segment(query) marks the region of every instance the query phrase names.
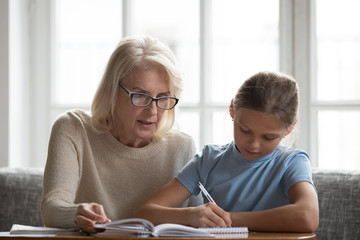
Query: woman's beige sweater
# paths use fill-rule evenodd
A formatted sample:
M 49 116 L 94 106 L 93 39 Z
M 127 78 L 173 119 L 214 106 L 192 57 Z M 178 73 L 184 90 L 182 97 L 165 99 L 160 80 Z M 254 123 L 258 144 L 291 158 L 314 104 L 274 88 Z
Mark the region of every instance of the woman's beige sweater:
M 113 137 L 109 132 L 101 133 L 95 131 L 90 125 L 90 114 L 80 110 L 72 110 L 59 117 L 53 126 L 49 144 L 47 161 L 44 174 L 43 195 L 41 207 L 43 220 L 46 226 L 68 228 L 75 227 L 74 217 L 78 204 L 94 202 L 103 205 L 107 217 L 112 220 L 128 218 L 135 209 L 146 200 L 158 189 L 174 178 L 177 173 L 191 158 L 195 153 L 195 147 L 193 139 L 186 134 L 176 131 L 172 131 L 161 140 L 155 140 L 143 148 L 132 148 L 122 144 Z

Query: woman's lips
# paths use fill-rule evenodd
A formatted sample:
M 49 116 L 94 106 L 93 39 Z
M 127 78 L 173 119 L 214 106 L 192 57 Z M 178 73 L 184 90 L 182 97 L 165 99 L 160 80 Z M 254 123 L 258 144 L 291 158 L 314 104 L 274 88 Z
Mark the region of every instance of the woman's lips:
M 154 125 L 156 123 L 154 122 L 145 121 L 141 120 L 138 120 L 138 122 L 142 125 L 146 127 L 150 127 Z

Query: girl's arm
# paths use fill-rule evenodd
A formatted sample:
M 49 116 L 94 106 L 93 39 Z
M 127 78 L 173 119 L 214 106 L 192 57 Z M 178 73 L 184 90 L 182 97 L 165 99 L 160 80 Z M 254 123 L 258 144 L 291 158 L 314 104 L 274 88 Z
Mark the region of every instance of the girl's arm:
M 285 206 L 267 210 L 255 212 L 235 212 L 231 213 L 231 217 L 233 226 L 247 226 L 250 231 L 265 231 L 288 232 L 313 232 L 317 229 L 319 222 L 319 212 L 317 195 L 312 184 L 308 182 L 298 182 L 291 187 L 288 193 L 290 204 Z
M 143 205 L 134 212 L 133 217 L 138 217 L 147 219 L 156 225 L 163 223 L 174 223 L 196 227 L 226 227 L 231 225 L 230 214 L 224 211 L 219 207 L 216 204 L 210 203 L 196 207 L 181 208 L 177 208 L 181 203 L 191 196 L 191 194 L 176 178 L 163 187 Z

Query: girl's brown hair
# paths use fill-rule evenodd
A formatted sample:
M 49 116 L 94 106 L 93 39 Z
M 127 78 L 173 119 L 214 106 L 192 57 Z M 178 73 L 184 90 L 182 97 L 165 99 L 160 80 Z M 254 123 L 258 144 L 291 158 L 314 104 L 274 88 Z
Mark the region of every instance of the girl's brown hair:
M 273 114 L 278 117 L 283 124 L 287 128 L 294 124 L 297 118 L 299 101 L 298 86 L 295 80 L 291 77 L 283 73 L 267 72 L 259 72 L 245 81 L 236 94 L 234 101 L 234 109 L 242 108 L 246 108 L 258 111 L 267 114 Z

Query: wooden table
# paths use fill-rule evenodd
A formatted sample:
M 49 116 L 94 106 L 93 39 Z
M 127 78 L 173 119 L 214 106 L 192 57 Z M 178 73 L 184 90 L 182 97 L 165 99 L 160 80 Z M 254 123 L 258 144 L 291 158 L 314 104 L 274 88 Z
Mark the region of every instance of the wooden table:
M 229 240 L 238 239 L 267 240 L 271 239 L 278 240 L 303 240 L 301 239 L 310 240 L 316 240 L 316 235 L 313 233 L 280 233 L 258 232 L 249 232 L 246 237 L 243 235 L 239 236 L 227 234 L 228 235 L 218 235 L 215 239 Z M 139 240 L 140 238 L 133 237 L 129 238 L 99 238 L 91 236 L 30 236 L 23 236 L 9 235 L 4 234 L 0 234 L 0 240 L 42 240 L 46 239 L 55 240 L 68 240 L 72 239 L 77 240 L 95 240 L 93 239 L 100 240 Z M 148 239 L 153 240 L 169 240 L 173 239 L 188 240 L 214 240 L 214 238 L 194 238 L 180 237 L 176 238 L 162 237 L 157 238 L 153 237 L 149 237 Z

